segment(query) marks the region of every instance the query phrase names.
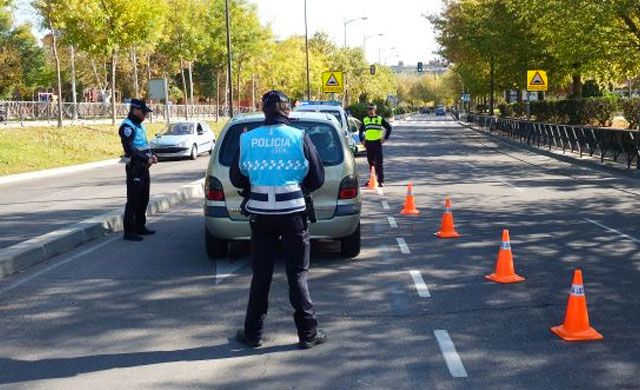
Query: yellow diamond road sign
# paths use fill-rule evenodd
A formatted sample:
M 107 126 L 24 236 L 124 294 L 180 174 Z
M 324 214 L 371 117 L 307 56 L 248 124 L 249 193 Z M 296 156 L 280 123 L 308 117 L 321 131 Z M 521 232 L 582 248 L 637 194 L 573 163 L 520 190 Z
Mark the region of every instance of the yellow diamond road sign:
M 343 83 L 343 73 L 338 71 L 332 71 L 328 72 L 322 72 L 322 92 L 327 93 L 342 93 L 344 84 Z
M 527 91 L 547 91 L 548 87 L 548 82 L 546 72 L 542 70 L 527 70 Z

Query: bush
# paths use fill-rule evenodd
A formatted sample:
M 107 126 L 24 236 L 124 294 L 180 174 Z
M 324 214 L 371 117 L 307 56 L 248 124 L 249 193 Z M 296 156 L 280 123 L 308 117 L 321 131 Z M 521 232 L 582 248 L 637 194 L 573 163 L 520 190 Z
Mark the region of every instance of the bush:
M 367 109 L 368 103 L 355 103 L 349 106 L 348 109 L 353 117 L 362 120 L 367 114 Z M 389 118 L 393 116 L 393 109 L 388 105 L 383 102 L 379 101 L 374 101 L 377 107 L 377 114 L 385 118 Z
M 640 129 L 640 99 L 635 98 L 633 99 L 626 99 L 622 100 L 621 105 L 624 115 L 625 119 L 629 122 L 629 129 Z
M 597 97 L 584 99 L 582 102 L 581 113 L 581 121 L 585 124 L 591 124 L 601 126 L 611 126 L 613 118 L 613 114 L 618 110 L 619 101 L 618 97 L 610 96 L 608 97 Z
M 498 107 L 498 108 L 500 112 L 500 117 L 513 117 L 513 105 L 509 104 L 500 104 Z

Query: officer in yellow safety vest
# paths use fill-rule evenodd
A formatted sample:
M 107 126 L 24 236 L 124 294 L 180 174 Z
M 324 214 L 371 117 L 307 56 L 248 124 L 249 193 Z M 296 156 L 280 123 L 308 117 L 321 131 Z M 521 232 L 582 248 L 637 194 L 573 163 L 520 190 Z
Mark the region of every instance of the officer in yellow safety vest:
M 383 158 L 382 144 L 389 138 L 392 129 L 391 126 L 383 117 L 376 114 L 377 107 L 373 104 L 369 104 L 367 110 L 367 115 L 363 119 L 362 124 L 359 130 L 359 137 L 366 149 L 369 166 L 374 166 L 380 188 L 384 187 Z

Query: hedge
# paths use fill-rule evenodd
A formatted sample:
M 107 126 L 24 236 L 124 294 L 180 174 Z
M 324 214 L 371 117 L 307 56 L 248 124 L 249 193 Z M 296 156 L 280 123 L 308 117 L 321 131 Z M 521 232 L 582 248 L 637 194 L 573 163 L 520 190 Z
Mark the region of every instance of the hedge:
M 534 101 L 530 103 L 530 114 L 534 120 L 542 122 L 552 122 L 561 124 L 607 126 L 611 126 L 614 114 L 622 109 L 625 118 L 630 124 L 630 128 L 638 128 L 640 124 L 640 99 L 621 99 L 614 95 L 579 99 Z M 522 117 L 526 116 L 524 103 L 499 104 L 500 117 Z

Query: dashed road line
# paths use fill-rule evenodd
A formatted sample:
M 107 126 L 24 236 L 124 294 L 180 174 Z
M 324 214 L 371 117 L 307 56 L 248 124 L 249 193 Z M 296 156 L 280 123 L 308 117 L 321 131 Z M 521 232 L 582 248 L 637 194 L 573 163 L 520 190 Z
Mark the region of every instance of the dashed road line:
M 406 243 L 406 241 L 402 238 L 396 238 L 398 245 L 400 249 L 403 254 L 409 254 L 411 253 Z
M 377 195 L 384 196 L 384 190 L 382 188 L 378 187 L 377 186 L 376 191 L 379 194 Z
M 476 166 L 472 165 L 474 164 L 468 163 L 463 163 L 466 165 L 474 169 L 476 169 Z
M 593 224 L 606 230 L 617 234 L 621 236 L 637 243 L 640 243 L 640 240 L 637 239 L 612 228 L 608 227 L 593 220 L 586 218 L 584 220 Z
M 397 222 L 396 221 L 394 217 L 390 217 L 388 216 L 387 218 L 389 223 L 392 228 L 398 228 Z
M 382 199 L 382 204 L 383 210 L 389 210 L 390 208 L 390 207 L 387 201 L 383 200 Z
M 411 277 L 412 277 L 419 297 L 423 298 L 427 298 L 431 297 L 431 295 L 425 282 L 420 272 L 420 271 L 415 270 L 411 270 L 410 273 Z
M 448 368 L 452 376 L 456 378 L 462 378 L 469 377 L 462 362 L 460 357 L 457 352 L 454 344 L 447 331 L 445 330 L 434 330 L 434 333 Z

